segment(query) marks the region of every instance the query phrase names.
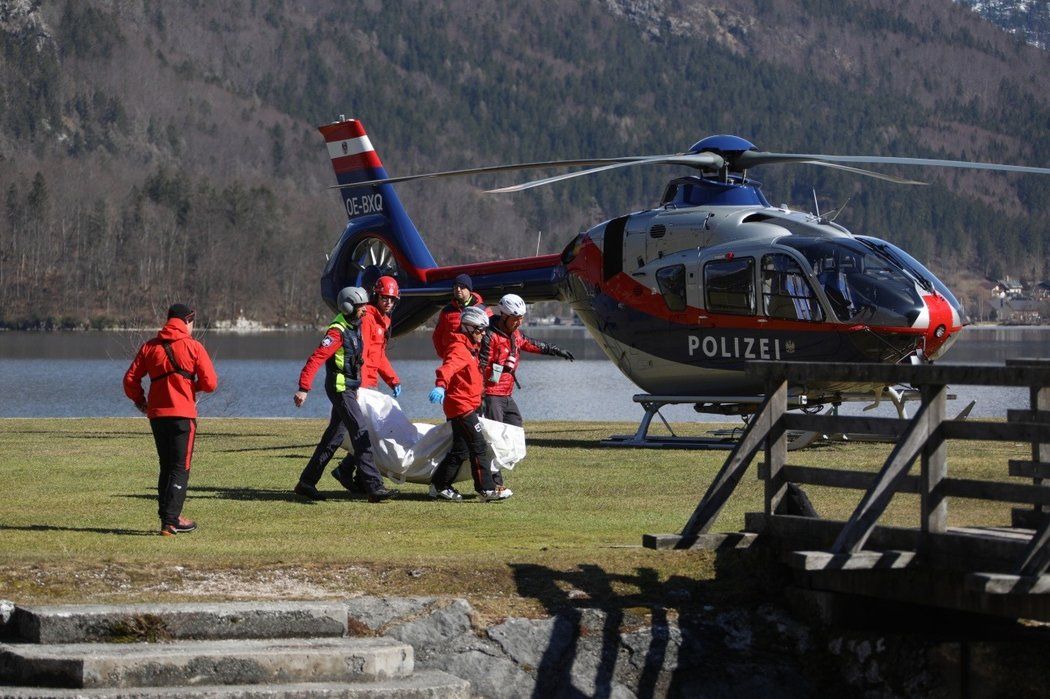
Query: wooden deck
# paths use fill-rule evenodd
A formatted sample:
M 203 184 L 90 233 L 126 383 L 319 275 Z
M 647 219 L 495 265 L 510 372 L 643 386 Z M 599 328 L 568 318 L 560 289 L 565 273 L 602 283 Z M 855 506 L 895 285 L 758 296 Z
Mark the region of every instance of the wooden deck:
M 777 548 L 799 586 L 813 590 L 858 595 L 985 614 L 1050 621 L 1050 387 L 1050 359 L 1014 360 L 1003 366 L 906 366 L 753 362 L 747 372 L 765 380 L 768 389 L 763 403 L 680 533 L 643 536 L 643 545 L 653 548 L 741 548 L 760 540 Z M 853 417 L 788 413 L 788 389 L 826 381 L 867 383 L 910 384 L 922 392 L 919 408 L 911 419 Z M 894 438 L 895 446 L 879 471 L 871 473 L 787 464 L 787 431 L 816 430 L 827 432 L 862 432 Z M 947 445 L 948 440 L 1028 441 L 1032 446 L 1032 460 L 1012 460 L 1000 466 L 1017 483 L 952 477 L 948 472 Z M 970 385 L 1028 387 L 1031 405 L 1008 411 L 1005 423 L 948 420 L 945 408 L 948 385 Z M 858 506 L 847 521 L 782 514 L 781 504 L 791 484 L 864 490 Z M 709 531 L 719 513 L 760 451 L 765 455 L 755 470 L 764 482 L 764 512 L 747 514 L 743 533 L 716 534 Z M 972 498 L 1027 506 L 1014 510 L 1012 528 L 947 528 L 948 509 L 951 497 Z M 880 526 L 878 522 L 894 494 L 901 492 L 919 494 L 919 526 L 914 528 Z

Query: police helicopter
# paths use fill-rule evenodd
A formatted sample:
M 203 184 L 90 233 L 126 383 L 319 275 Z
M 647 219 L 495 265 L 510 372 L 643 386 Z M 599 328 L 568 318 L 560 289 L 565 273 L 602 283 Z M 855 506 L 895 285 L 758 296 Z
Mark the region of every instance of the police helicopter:
M 559 300 L 569 303 L 603 351 L 630 380 L 649 394 L 711 398 L 695 401 L 698 411 L 745 415 L 763 390 L 743 372 L 747 360 L 899 363 L 934 361 L 946 352 L 968 321 L 964 308 L 948 288 L 920 262 L 888 240 L 852 233 L 829 218 L 769 204 L 749 170 L 764 165 L 802 162 L 909 185 L 924 183 L 855 167 L 858 163 L 932 166 L 1050 174 L 1049 168 L 896 157 L 766 153 L 739 136 L 717 135 L 701 139 L 685 153 L 525 163 L 395 177 L 388 176 L 360 120 L 342 120 L 321 126 L 349 221 L 328 260 L 321 279 L 322 298 L 333 308 L 338 291 L 346 285 L 366 286 L 381 274 L 393 274 L 401 285 L 401 299 L 393 315 L 392 333 L 406 333 L 427 320 L 447 301 L 454 276 L 468 272 L 477 291 L 490 302 L 511 291 L 528 301 Z M 573 237 L 559 254 L 439 267 L 395 194 L 394 183 L 423 179 L 536 169 L 580 167 L 584 169 L 489 191 L 510 192 L 616 169 L 647 165 L 684 165 L 695 172 L 669 180 L 656 207 L 615 217 Z M 811 404 L 840 401 L 844 391 L 882 391 L 882 386 L 807 385 Z

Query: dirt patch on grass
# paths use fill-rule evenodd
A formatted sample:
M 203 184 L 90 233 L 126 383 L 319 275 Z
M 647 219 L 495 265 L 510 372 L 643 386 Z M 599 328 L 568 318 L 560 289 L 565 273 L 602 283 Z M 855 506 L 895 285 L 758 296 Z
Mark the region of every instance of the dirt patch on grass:
M 92 565 L 68 561 L 6 566 L 0 570 L 0 596 L 20 604 L 97 603 L 319 599 L 345 599 L 362 595 L 419 596 L 453 596 L 466 598 L 485 619 L 546 616 L 560 609 L 579 607 L 638 609 L 658 607 L 686 608 L 741 594 L 739 581 L 715 579 L 713 555 L 701 551 L 674 554 L 673 565 L 655 571 L 644 552 L 619 553 L 614 561 L 549 564 L 502 562 L 479 566 L 475 561 L 443 562 L 439 565 L 341 564 L 269 564 L 256 567 L 234 566 L 147 565 L 121 562 Z

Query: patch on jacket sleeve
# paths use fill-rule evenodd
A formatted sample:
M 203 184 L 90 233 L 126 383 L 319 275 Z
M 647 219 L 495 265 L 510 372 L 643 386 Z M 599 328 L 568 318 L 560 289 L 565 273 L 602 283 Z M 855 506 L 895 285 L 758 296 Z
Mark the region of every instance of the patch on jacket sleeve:
M 331 337 L 326 335 L 323 339 L 320 344 L 321 347 L 325 347 L 326 348 L 331 345 L 333 341 Z

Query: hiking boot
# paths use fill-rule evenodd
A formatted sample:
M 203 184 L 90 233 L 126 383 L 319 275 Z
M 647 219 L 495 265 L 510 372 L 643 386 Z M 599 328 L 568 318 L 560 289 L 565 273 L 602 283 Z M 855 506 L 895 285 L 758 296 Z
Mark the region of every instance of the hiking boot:
M 314 486 L 301 481 L 293 488 L 293 492 L 297 495 L 308 500 L 315 501 L 322 501 L 326 499 Z
M 193 521 L 180 516 L 175 524 L 166 524 L 162 522 L 159 534 L 162 536 L 175 536 L 182 533 L 189 533 L 196 530 L 197 524 Z
M 188 533 L 197 529 L 197 524 L 192 520 L 180 516 L 176 524 L 170 526 L 178 533 Z
M 348 491 L 353 494 L 363 494 L 367 491 L 352 477 L 346 478 L 342 472 L 341 467 L 337 467 L 331 471 L 331 475 Z
M 479 499 L 483 502 L 500 502 L 509 498 L 512 496 L 512 492 L 506 488 L 501 489 L 503 490 L 497 489 L 480 491 L 478 494 Z
M 462 495 L 453 487 L 449 487 L 440 491 L 439 492 L 433 484 L 431 486 L 432 498 L 439 500 L 443 500 L 455 502 L 459 502 L 463 500 Z
M 395 489 L 380 488 L 380 489 L 368 494 L 368 502 L 373 503 L 378 503 L 396 497 L 399 493 L 399 491 Z

